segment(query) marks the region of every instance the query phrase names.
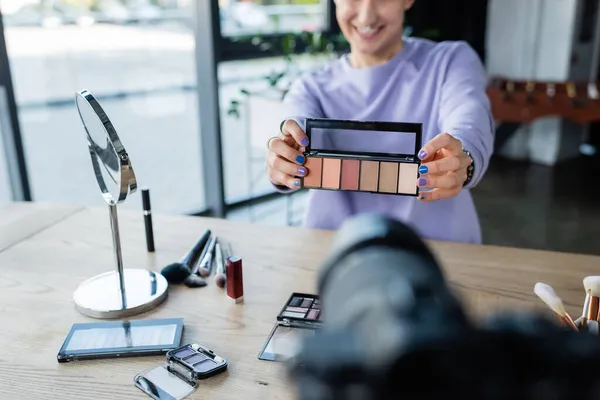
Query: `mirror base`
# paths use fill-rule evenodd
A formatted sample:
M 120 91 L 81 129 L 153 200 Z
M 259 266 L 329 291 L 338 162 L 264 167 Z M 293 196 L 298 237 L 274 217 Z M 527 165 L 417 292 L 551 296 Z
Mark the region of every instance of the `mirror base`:
M 77 310 L 82 314 L 93 318 L 108 319 L 124 318 L 151 310 L 163 302 L 168 294 L 168 284 L 166 280 L 161 274 L 142 269 L 124 269 L 123 273 L 125 289 L 125 296 L 121 295 L 118 272 L 114 271 L 107 272 L 93 277 L 83 282 L 74 293 L 73 297 Z

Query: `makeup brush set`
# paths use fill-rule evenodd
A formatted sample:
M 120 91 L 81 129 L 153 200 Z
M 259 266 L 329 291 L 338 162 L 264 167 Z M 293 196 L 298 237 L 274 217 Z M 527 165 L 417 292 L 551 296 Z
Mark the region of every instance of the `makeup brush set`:
M 161 270 L 161 274 L 171 283 L 178 284 L 182 283 L 188 287 L 195 288 L 207 286 L 207 278 L 214 274 L 214 280 L 216 285 L 221 288 L 227 288 L 227 294 L 238 303 L 243 300 L 242 259 L 232 254 L 230 245 L 225 243 L 210 231 L 206 230 L 196 243 L 182 258 L 179 262 L 169 264 Z
M 583 332 L 589 332 L 598 335 L 600 334 L 599 326 L 600 314 L 600 276 L 589 276 L 583 279 L 583 283 L 586 295 L 581 316 L 574 321 L 565 308 L 562 300 L 555 292 L 552 287 L 544 283 L 539 282 L 534 285 L 534 292 L 555 314 L 561 324 L 576 331 Z

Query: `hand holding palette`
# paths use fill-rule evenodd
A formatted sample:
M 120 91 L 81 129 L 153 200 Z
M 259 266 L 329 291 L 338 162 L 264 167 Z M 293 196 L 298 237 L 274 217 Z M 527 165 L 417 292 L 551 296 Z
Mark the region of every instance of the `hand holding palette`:
M 134 379 L 135 386 L 156 400 L 179 400 L 183 399 L 195 391 L 197 387 L 197 380 L 204 379 L 227 370 L 227 361 L 210 350 L 203 347 L 198 344 L 189 344 L 167 352 L 167 365 L 159 366 L 149 371 L 136 375 Z
M 308 171 L 302 180 L 304 188 L 351 191 L 414 196 L 418 195 L 417 179 L 420 162 L 418 154 L 421 145 L 422 131 L 422 124 L 412 123 L 390 122 L 354 121 L 327 119 L 310 119 L 306 120 L 306 133 L 310 142 L 305 151 L 305 165 Z
M 321 304 L 318 296 L 309 294 L 293 293 L 277 317 L 277 321 L 258 357 L 259 359 L 269 361 L 284 361 L 294 356 L 300 339 L 307 335 L 313 335 L 316 329 L 321 326 Z

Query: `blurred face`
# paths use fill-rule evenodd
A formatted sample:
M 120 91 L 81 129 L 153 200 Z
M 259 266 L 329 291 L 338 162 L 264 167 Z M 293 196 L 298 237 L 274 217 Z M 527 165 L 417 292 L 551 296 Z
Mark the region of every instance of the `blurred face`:
M 414 0 L 336 0 L 336 16 L 341 29 L 349 43 L 354 54 L 370 57 L 388 57 L 399 50 L 402 44 L 402 35 L 405 11 L 413 5 Z

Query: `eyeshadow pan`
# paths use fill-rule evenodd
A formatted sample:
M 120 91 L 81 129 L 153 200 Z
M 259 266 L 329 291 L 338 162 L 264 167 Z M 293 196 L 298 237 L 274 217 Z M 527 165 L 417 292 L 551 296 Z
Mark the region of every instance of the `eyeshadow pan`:
M 175 357 L 182 359 L 193 354 L 197 354 L 196 353 L 193 349 L 189 348 L 185 348 L 187 349 L 184 349 L 175 354 Z
M 409 194 L 417 194 L 417 186 L 418 170 L 419 164 L 400 164 L 399 172 L 398 185 L 398 193 Z
M 310 311 L 307 316 L 307 319 L 313 320 L 317 320 L 320 314 L 320 310 L 318 310 L 314 309 Z
M 193 365 L 205 360 L 209 359 L 208 358 L 207 356 L 203 354 L 197 353 L 197 354 L 185 360 L 186 363 L 193 366 Z
M 298 318 L 304 318 L 305 314 L 305 312 L 290 312 L 286 311 L 281 314 L 283 317 Z
M 307 309 L 306 308 L 296 307 L 288 307 L 287 306 L 286 311 L 293 312 L 297 312 L 306 313 Z
M 301 305 L 303 298 L 301 297 L 293 297 L 289 304 L 289 306 L 293 307 L 297 307 Z
M 339 189 L 340 185 L 341 159 L 323 158 L 322 188 L 333 189 Z
M 303 302 L 302 303 L 301 307 L 306 308 L 310 308 L 311 305 L 313 301 L 313 299 L 309 298 L 304 298 Z
M 207 359 L 203 361 L 194 365 L 194 369 L 200 373 L 209 371 L 213 368 L 216 363 L 216 362 L 210 359 Z
M 323 159 L 316 157 L 306 157 L 304 166 L 306 167 L 307 171 L 307 175 L 303 179 L 303 183 L 304 187 L 308 187 L 321 188 L 321 179 L 322 173 Z
M 360 164 L 359 160 L 351 159 L 343 159 L 342 162 L 342 169 L 341 188 L 345 190 L 358 190 L 359 184 L 359 170 Z
M 375 161 L 361 161 L 360 166 L 360 191 L 377 191 L 378 186 L 379 166 L 379 162 Z
M 395 162 L 380 162 L 380 168 L 379 191 L 387 193 L 397 193 L 398 173 L 399 165 Z

